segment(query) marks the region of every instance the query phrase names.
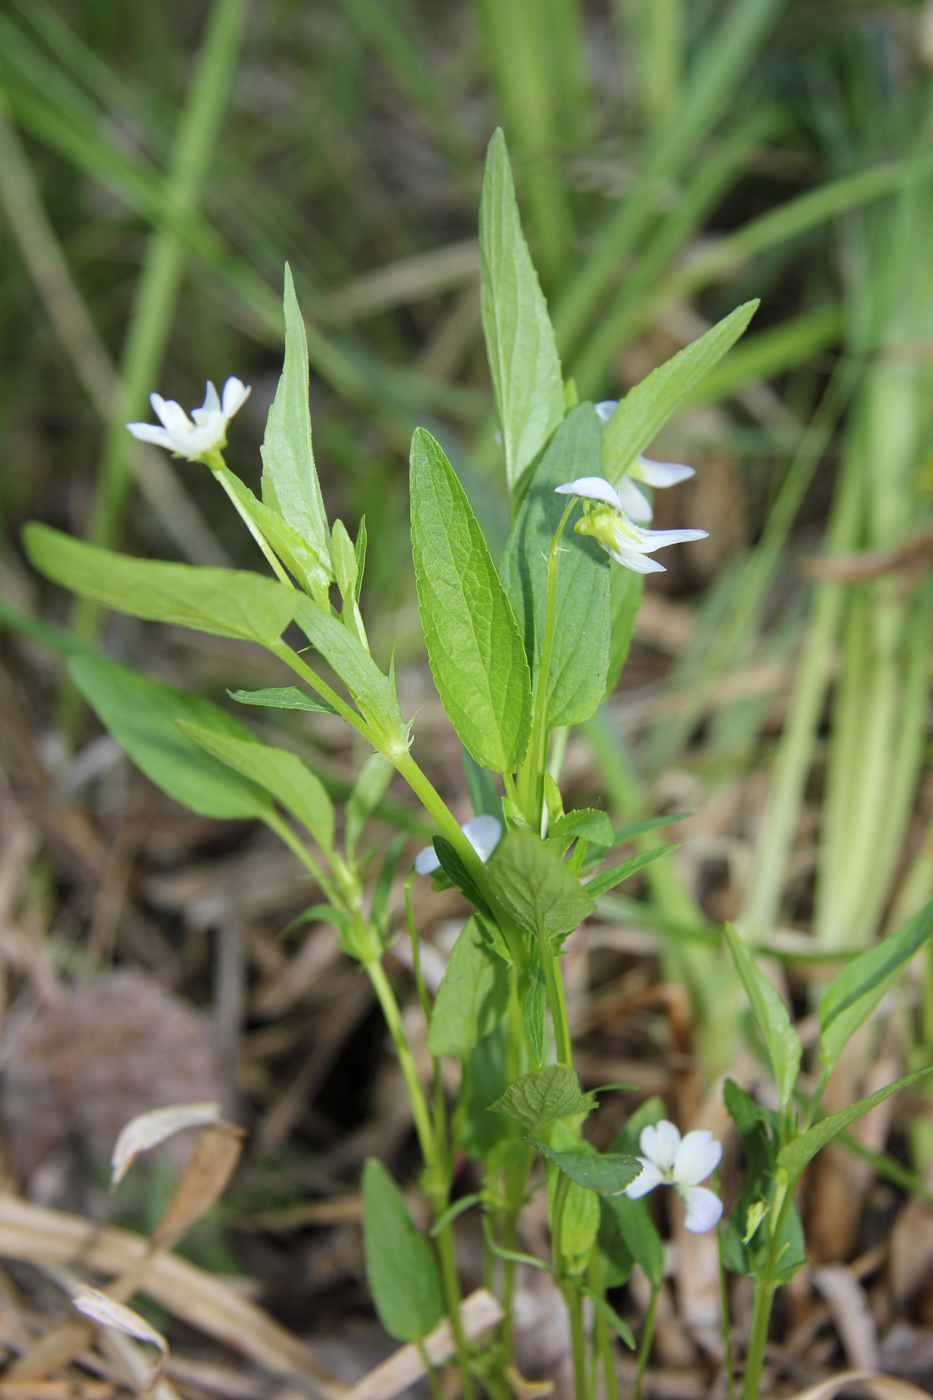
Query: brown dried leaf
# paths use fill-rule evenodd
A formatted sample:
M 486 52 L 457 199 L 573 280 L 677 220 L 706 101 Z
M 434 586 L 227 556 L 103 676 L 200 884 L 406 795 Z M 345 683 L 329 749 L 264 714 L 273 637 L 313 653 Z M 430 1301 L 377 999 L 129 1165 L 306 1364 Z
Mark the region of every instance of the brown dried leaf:
M 160 1351 L 160 1357 L 140 1395 L 139 1400 L 148 1400 L 154 1393 L 164 1372 L 169 1352 L 168 1344 L 165 1338 L 140 1316 L 137 1312 L 96 1289 L 84 1285 L 72 1299 L 73 1307 L 85 1316 L 103 1326 L 112 1327 L 134 1339 L 154 1345 Z
M 154 1251 L 170 1250 L 190 1227 L 213 1206 L 223 1193 L 235 1169 L 242 1150 L 242 1129 L 223 1121 L 205 1128 L 200 1135 L 194 1151 L 153 1236 L 152 1247 Z
M 929 1400 L 929 1394 L 911 1383 L 873 1370 L 849 1370 L 794 1394 L 789 1400 L 829 1400 L 850 1385 L 859 1384 L 878 1400 Z
M 139 1153 L 150 1149 L 183 1129 L 216 1124 L 221 1121 L 221 1106 L 219 1102 L 208 1101 L 199 1103 L 178 1104 L 148 1111 L 133 1118 L 121 1131 L 114 1145 L 111 1162 L 112 1169 L 111 1190 L 119 1183 Z

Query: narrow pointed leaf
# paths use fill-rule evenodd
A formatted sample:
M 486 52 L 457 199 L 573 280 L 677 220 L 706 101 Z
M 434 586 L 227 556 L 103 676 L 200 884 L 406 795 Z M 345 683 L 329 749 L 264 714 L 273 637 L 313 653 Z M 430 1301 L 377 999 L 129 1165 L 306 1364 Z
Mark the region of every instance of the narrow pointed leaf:
M 519 627 L 465 493 L 439 444 L 424 429 L 417 429 L 411 443 L 411 533 L 420 612 L 432 673 L 444 708 L 461 740 L 477 764 L 501 772 L 514 772 L 527 750 L 531 726 L 531 682 Z
M 311 593 L 322 605 L 326 604 L 332 572 L 328 563 L 324 562 L 315 547 L 310 543 L 272 507 L 257 498 L 254 494 L 234 473 L 225 468 L 218 475 L 226 482 L 248 516 L 266 540 L 278 558 L 305 590 Z
M 308 695 L 297 686 L 269 688 L 254 691 L 239 690 L 227 692 L 231 699 L 243 704 L 261 707 L 334 714 L 338 713 L 332 705 Z
M 896 1093 L 918 1082 L 933 1071 L 933 1064 L 907 1075 L 867 1097 L 816 1124 L 798 1138 L 782 1148 L 778 1155 L 778 1165 L 786 1171 L 792 1184 L 796 1183 L 804 1168 L 822 1147 L 859 1118 Z
M 480 209 L 480 247 L 483 326 L 501 426 L 509 489 L 514 492 L 522 477 L 564 416 L 564 396 L 562 372 L 546 304 L 522 231 L 505 140 L 499 128 L 489 143 L 483 180 Z
M 408 728 L 401 716 L 394 682 L 382 672 L 358 638 L 342 625 L 339 620 L 304 596 L 296 594 L 295 619 L 309 640 L 338 675 L 381 743 L 396 756 L 406 753 L 410 742 Z
M 267 422 L 261 451 L 263 463 L 262 486 L 263 502 L 280 515 L 298 536 L 310 545 L 321 564 L 332 573 L 328 525 L 313 456 L 309 398 L 309 364 L 305 326 L 298 304 L 291 272 L 286 263 L 284 297 L 285 331 L 285 356 L 283 370 Z
M 262 818 L 273 809 L 267 791 L 231 770 L 184 735 L 176 721 L 184 720 L 238 740 L 249 739 L 248 732 L 223 710 L 208 701 L 154 681 L 114 663 L 89 656 L 71 658 L 69 665 L 70 677 L 108 731 L 125 750 L 137 767 L 169 796 L 200 815 L 220 819 Z
M 193 742 L 246 778 L 264 788 L 294 816 L 300 821 L 323 849 L 328 852 L 333 848 L 334 825 L 333 805 L 321 782 L 296 755 L 283 749 L 263 744 L 249 736 L 245 739 L 224 734 L 180 720 L 177 725 Z
M 651 849 L 596 875 L 583 886 L 586 893 L 594 898 L 601 896 L 638 871 L 659 858 L 679 848 L 678 845 L 674 844 Z
M 933 901 L 930 901 L 898 930 L 861 954 L 846 966 L 834 979 L 821 1000 L 819 1011 L 821 1055 L 827 1070 L 831 1070 L 848 1041 L 890 989 L 902 969 L 933 932 Z
M 756 964 L 752 954 L 740 936 L 731 925 L 725 924 L 725 936 L 730 952 L 750 1002 L 756 1022 L 766 1045 L 782 1105 L 790 1102 L 799 1072 L 802 1050 L 800 1039 L 793 1027 L 787 1007 L 777 991 Z
M 119 611 L 143 619 L 171 623 L 218 635 L 240 638 L 273 647 L 292 618 L 301 595 L 277 581 L 246 571 L 191 566 L 133 558 L 87 544 L 48 527 L 32 523 L 22 533 L 27 555 L 35 567 L 49 578 L 76 593 Z
M 648 447 L 660 429 L 686 396 L 697 386 L 746 329 L 759 303 L 755 300 L 741 305 L 702 336 L 656 369 L 633 388 L 619 404 L 603 431 L 604 476 L 616 485 L 634 459 Z

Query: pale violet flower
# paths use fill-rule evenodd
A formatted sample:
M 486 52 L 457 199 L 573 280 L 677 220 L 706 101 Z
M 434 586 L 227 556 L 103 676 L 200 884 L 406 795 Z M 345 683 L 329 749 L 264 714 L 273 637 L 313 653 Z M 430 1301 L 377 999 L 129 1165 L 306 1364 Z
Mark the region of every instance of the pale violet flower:
M 665 567 L 648 556 L 658 549 L 669 545 L 706 538 L 708 532 L 694 529 L 648 530 L 634 523 L 626 511 L 619 493 L 609 482 L 600 477 L 583 477 L 555 488 L 557 493 L 583 497 L 586 501 L 585 513 L 575 526 L 577 533 L 592 535 L 617 563 L 640 574 L 663 571 Z
M 501 837 L 502 825 L 494 816 L 483 814 L 472 819 L 464 824 L 461 829 L 481 861 L 485 864 L 493 853 Z M 433 846 L 424 849 L 417 854 L 414 865 L 418 875 L 428 875 L 440 868 L 440 862 Z
M 695 469 L 685 464 L 660 462 L 639 455 L 618 484 L 618 492 L 623 510 L 634 523 L 649 524 L 653 517 L 652 504 L 635 483 L 640 482 L 655 489 L 671 487 L 695 475 Z M 605 425 L 612 416 L 619 401 L 607 400 L 594 405 L 601 424 Z
M 231 376 L 224 384 L 222 401 L 213 383 L 208 380 L 204 403 L 201 408 L 193 410 L 191 420 L 177 402 L 164 400 L 157 392 L 150 395 L 151 404 L 163 427 L 145 423 L 128 423 L 127 427 L 134 437 L 142 441 L 155 444 L 191 461 L 197 461 L 210 452 L 225 447 L 228 422 L 241 407 L 252 390 L 238 379 Z
M 695 1234 L 711 1230 L 722 1217 L 722 1203 L 714 1192 L 699 1185 L 719 1164 L 722 1154 L 722 1145 L 706 1130 L 691 1131 L 683 1138 L 675 1125 L 666 1119 L 649 1126 L 642 1130 L 639 1140 L 642 1170 L 639 1176 L 625 1188 L 624 1195 L 633 1200 L 646 1195 L 658 1185 L 667 1184 L 674 1187 L 686 1210 L 685 1228 Z

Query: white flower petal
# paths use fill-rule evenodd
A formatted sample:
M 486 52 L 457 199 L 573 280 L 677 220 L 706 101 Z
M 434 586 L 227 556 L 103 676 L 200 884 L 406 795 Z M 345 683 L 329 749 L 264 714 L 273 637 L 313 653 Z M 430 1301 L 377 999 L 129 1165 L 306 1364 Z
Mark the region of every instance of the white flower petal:
M 707 1130 L 695 1130 L 688 1133 L 681 1142 L 677 1150 L 673 1165 L 673 1178 L 676 1186 L 696 1186 L 710 1175 L 719 1164 L 722 1156 L 722 1144 Z
M 225 424 L 237 413 L 251 393 L 251 386 L 245 386 L 237 377 L 229 377 L 226 382 L 223 391 L 223 413 Z
M 677 1187 L 678 1194 L 686 1210 L 685 1228 L 692 1233 L 702 1233 L 713 1228 L 721 1218 L 723 1210 L 722 1202 L 714 1192 L 699 1186 Z
M 637 1159 L 642 1163 L 642 1172 L 624 1189 L 624 1193 L 630 1200 L 639 1199 L 664 1182 L 664 1176 L 660 1169 L 650 1160 L 641 1157 Z
M 133 436 L 139 440 L 157 445 L 169 451 L 174 451 L 174 440 L 164 427 L 138 422 L 140 423 L 127 423 L 126 426 Z
M 193 425 L 184 411 L 176 401 L 166 401 L 156 394 L 151 394 L 150 400 L 155 411 L 166 429 L 176 442 L 181 441 L 193 430 Z
M 207 381 L 206 386 L 205 400 L 201 410 L 202 413 L 221 413 L 221 403 L 216 389 L 212 381 Z
M 611 400 L 597 402 L 594 407 L 601 424 L 605 425 L 609 421 L 618 405 L 618 401 Z
M 678 1149 L 681 1143 L 681 1135 L 676 1126 L 668 1120 L 661 1120 L 656 1124 L 647 1126 L 642 1130 L 639 1140 L 641 1152 L 663 1172 L 669 1172 L 673 1166 Z
M 440 861 L 432 845 L 419 852 L 415 859 L 414 866 L 417 874 L 421 876 L 430 874 L 440 868 Z
M 502 825 L 494 816 L 482 814 L 467 822 L 461 829 L 482 862 L 486 863 L 498 844 L 502 834 Z
M 655 488 L 667 488 L 695 476 L 695 469 L 685 464 L 659 462 L 640 456 L 630 468 L 630 473 L 634 479 L 639 480 Z
M 665 566 L 635 549 L 609 549 L 608 552 L 613 560 L 622 566 L 634 572 L 644 574 L 666 571 Z
M 652 506 L 648 499 L 627 474 L 620 481 L 618 490 L 621 504 L 623 510 L 633 522 L 648 523 L 652 520 L 653 514 Z
M 559 486 L 554 490 L 559 494 L 576 495 L 590 499 L 601 501 L 611 505 L 617 509 L 622 511 L 622 503 L 616 490 L 608 481 L 600 477 L 584 477 Z
M 633 530 L 638 540 L 637 548 L 645 552 L 652 552 L 660 548 L 679 543 L 693 541 L 708 537 L 707 531 L 693 529 L 655 530 L 643 529 L 637 526 L 632 526 Z

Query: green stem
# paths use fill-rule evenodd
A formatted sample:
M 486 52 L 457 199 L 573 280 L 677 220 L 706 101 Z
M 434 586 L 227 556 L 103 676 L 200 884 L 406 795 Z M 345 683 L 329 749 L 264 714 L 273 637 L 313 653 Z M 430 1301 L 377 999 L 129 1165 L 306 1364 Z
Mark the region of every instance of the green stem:
M 404 1033 L 398 1003 L 381 963 L 377 960 L 372 960 L 365 965 L 395 1048 L 412 1105 L 413 1117 L 423 1159 L 430 1172 L 437 1168 L 437 1157 L 429 1110 L 411 1050 Z
M 774 1294 L 774 1283 L 769 1282 L 756 1285 L 752 1322 L 746 1361 L 742 1395 L 744 1400 L 758 1400 Z
M 605 1316 L 597 1309 L 594 1319 L 594 1341 L 603 1369 L 606 1400 L 621 1400 L 615 1361 L 615 1351 L 612 1334 Z M 595 1291 L 602 1296 L 605 1292 L 604 1282 L 598 1250 L 594 1250 L 590 1260 L 589 1268 L 590 1282 Z
M 588 1400 L 589 1392 L 586 1359 L 586 1337 L 583 1318 L 581 1293 L 573 1284 L 567 1283 L 562 1287 L 570 1322 L 575 1395 L 577 1400 Z
M 558 958 L 552 951 L 547 937 L 542 934 L 538 937 L 547 994 L 555 1036 L 555 1053 L 558 1062 L 572 1069 L 572 1046 L 563 980 Z
M 439 1158 L 438 1145 L 433 1135 L 429 1110 L 411 1050 L 404 1033 L 398 1004 L 381 962 L 374 960 L 365 965 L 378 999 L 397 1054 L 412 1106 L 413 1116 L 423 1159 L 428 1171 L 429 1189 L 435 1216 L 439 1217 L 448 1208 L 449 1184 L 443 1162 Z M 461 1297 L 453 1245 L 451 1226 L 447 1225 L 437 1235 L 437 1246 L 446 1305 L 451 1321 L 461 1373 L 465 1400 L 475 1400 L 475 1390 L 469 1368 L 469 1359 L 460 1310 Z
M 223 472 L 225 464 L 220 451 L 215 449 L 210 452 L 205 459 L 212 472 L 221 485 L 278 579 L 288 588 L 293 589 L 294 585 L 260 530 L 252 519 L 232 488 Z
M 716 1226 L 720 1293 L 721 1319 L 724 1353 L 724 1366 L 726 1378 L 728 1400 L 736 1400 L 735 1371 L 732 1343 L 728 1290 L 724 1255 L 722 1223 L 720 1219 Z M 719 1195 L 719 1174 L 717 1170 L 713 1179 L 713 1188 Z
M 644 1377 L 647 1367 L 653 1340 L 660 1289 L 654 1287 L 645 1323 L 638 1356 L 637 1366 L 632 1395 L 632 1400 L 640 1400 Z
M 445 1400 L 444 1392 L 436 1370 L 429 1357 L 423 1341 L 418 1339 L 416 1345 L 428 1379 L 433 1400 Z
M 404 899 L 406 914 L 406 919 L 410 940 L 413 974 L 426 1023 L 430 1025 L 431 1006 L 426 986 L 421 972 L 420 955 L 420 942 L 414 920 L 411 899 L 411 888 L 418 873 L 412 870 L 406 881 L 404 888 Z
M 464 1400 L 475 1400 L 475 1387 L 469 1367 L 469 1356 L 460 1308 L 461 1296 L 453 1244 L 452 1227 L 448 1225 L 437 1234 L 437 1245 L 441 1266 L 442 1281 L 447 1307 L 451 1322 L 462 1380 Z
M 571 496 L 550 544 L 547 563 L 548 581 L 545 628 L 535 692 L 532 732 L 528 756 L 520 772 L 524 782 L 525 814 L 534 830 L 540 831 L 543 805 L 543 779 L 546 763 L 548 679 L 555 627 L 560 543 L 567 522 L 580 497 Z

